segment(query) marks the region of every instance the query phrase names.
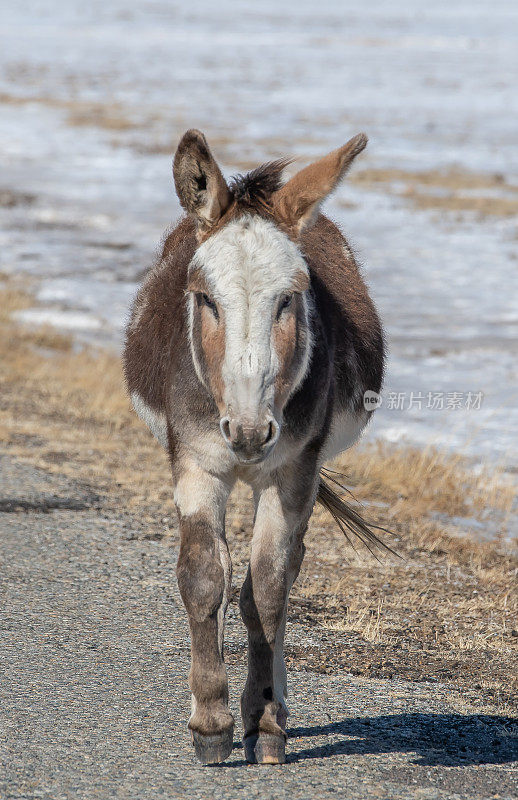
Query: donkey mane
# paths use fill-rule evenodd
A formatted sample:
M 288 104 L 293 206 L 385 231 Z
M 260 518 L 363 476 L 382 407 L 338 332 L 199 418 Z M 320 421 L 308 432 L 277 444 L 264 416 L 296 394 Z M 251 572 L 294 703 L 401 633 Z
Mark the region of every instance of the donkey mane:
M 258 210 L 270 205 L 270 197 L 283 185 L 282 174 L 284 169 L 292 162 L 292 158 L 283 158 L 262 164 L 245 175 L 239 174 L 233 176 L 229 188 L 235 200 L 242 205 Z

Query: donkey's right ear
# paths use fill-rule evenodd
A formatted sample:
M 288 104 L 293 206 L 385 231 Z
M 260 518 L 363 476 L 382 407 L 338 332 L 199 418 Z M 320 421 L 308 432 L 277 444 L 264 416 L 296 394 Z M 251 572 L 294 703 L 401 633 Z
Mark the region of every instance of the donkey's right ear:
M 205 232 L 217 223 L 230 204 L 232 196 L 223 176 L 210 150 L 204 135 L 199 130 L 191 129 L 184 134 L 179 144 L 174 158 L 173 171 L 176 191 L 182 207 L 196 218 L 201 231 Z

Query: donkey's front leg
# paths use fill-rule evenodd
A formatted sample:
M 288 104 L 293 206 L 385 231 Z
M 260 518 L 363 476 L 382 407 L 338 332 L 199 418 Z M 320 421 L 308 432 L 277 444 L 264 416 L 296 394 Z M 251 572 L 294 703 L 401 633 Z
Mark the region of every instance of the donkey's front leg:
M 223 657 L 223 634 L 224 618 L 230 595 L 232 568 L 224 531 L 225 508 L 231 486 L 192 464 L 180 472 L 175 484 L 175 499 L 180 521 L 180 550 L 177 567 L 177 576 L 180 593 L 187 611 L 191 636 L 191 664 L 189 683 L 192 693 L 192 712 L 189 723 L 197 758 L 205 764 L 222 762 L 232 751 L 234 720 L 228 709 L 228 683 Z
M 256 495 L 256 516 L 249 569 L 241 591 L 240 602 L 241 613 L 248 630 L 248 676 L 241 700 L 241 707 L 244 730 L 245 756 L 250 763 L 284 763 L 286 734 L 285 729 L 287 713 L 285 698 L 287 694 L 283 644 L 289 591 L 298 574 L 304 554 L 303 539 L 313 504 L 316 488 L 314 476 L 301 485 L 295 474 L 283 474 Z

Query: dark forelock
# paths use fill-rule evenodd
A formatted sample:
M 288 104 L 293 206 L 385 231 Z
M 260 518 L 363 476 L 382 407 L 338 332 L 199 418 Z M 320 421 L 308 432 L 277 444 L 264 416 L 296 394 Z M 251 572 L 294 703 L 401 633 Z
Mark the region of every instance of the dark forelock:
M 268 205 L 271 197 L 282 185 L 282 172 L 291 163 L 291 159 L 278 159 L 261 165 L 245 175 L 237 175 L 233 177 L 229 188 L 235 199 L 241 204 L 253 207 Z

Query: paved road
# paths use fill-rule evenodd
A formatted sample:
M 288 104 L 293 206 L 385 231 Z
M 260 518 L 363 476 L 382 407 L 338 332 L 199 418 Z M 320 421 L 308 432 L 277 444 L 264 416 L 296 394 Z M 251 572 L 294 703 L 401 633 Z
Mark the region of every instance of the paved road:
M 244 765 L 239 741 L 226 765 L 202 768 L 195 763 L 186 727 L 190 699 L 186 684 L 189 648 L 184 615 L 174 580 L 175 549 L 166 542 L 142 538 L 143 530 L 131 515 L 107 511 L 91 491 L 0 457 L 0 547 L 3 607 L 0 654 L 0 798 L 153 800 L 157 798 L 309 798 L 516 798 L 518 782 L 516 739 L 511 737 L 511 721 L 478 714 L 444 685 L 360 679 L 341 674 L 330 676 L 301 671 L 290 674 L 292 712 L 288 764 L 269 768 Z M 245 636 L 235 608 L 231 605 L 228 636 L 230 654 L 241 654 Z M 234 712 L 244 677 L 244 667 L 232 666 L 230 678 Z M 293 643 L 313 642 L 318 633 L 293 624 L 288 635 Z

